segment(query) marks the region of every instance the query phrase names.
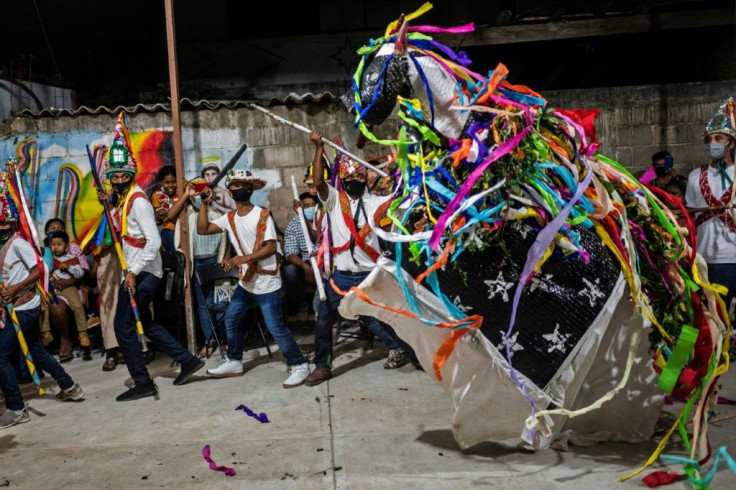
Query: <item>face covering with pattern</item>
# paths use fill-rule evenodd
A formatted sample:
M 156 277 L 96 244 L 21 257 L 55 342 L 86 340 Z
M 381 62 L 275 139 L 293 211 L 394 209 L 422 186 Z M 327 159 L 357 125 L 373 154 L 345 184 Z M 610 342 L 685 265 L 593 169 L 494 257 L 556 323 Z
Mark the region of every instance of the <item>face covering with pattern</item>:
M 116 194 L 123 196 L 127 193 L 132 183 L 132 180 L 127 182 L 121 183 L 112 183 L 112 186 Z
M 0 246 L 4 245 L 12 236 L 14 232 L 14 231 L 13 227 L 11 227 L 7 229 L 0 230 Z
M 351 197 L 356 198 L 362 196 L 364 192 L 366 187 L 366 183 L 358 180 L 350 180 L 346 182 L 345 181 L 344 186 L 345 190 Z

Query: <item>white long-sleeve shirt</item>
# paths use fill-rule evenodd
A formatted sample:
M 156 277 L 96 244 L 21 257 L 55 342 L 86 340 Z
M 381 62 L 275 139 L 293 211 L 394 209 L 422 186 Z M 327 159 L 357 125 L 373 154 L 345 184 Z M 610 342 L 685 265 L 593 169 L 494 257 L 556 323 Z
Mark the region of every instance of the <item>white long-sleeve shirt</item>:
M 134 238 L 145 238 L 146 242 L 142 249 L 129 244 L 121 235 L 122 248 L 128 271 L 136 275 L 144 271 L 152 274 L 159 278 L 163 277 L 161 256 L 159 250 L 161 246 L 161 239 L 155 219 L 154 211 L 150 202 L 142 198 L 134 199 L 127 217 L 127 235 Z M 137 184 L 133 192 L 144 192 Z M 117 220 L 121 219 L 122 215 L 114 217 Z M 117 213 L 123 213 L 120 209 Z

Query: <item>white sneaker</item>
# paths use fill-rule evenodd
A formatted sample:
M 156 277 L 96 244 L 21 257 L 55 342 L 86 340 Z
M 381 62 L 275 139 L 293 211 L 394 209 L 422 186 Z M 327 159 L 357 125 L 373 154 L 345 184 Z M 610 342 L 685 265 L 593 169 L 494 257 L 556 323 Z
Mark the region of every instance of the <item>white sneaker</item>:
M 216 378 L 233 377 L 242 376 L 244 373 L 242 361 L 237 360 L 232 360 L 228 359 L 215 369 L 207 370 L 207 374 L 209 377 Z
M 304 362 L 304 364 L 292 366 L 289 367 L 289 376 L 282 384 L 283 388 L 292 388 L 297 387 L 303 384 L 305 380 L 310 374 L 310 370 L 308 364 Z

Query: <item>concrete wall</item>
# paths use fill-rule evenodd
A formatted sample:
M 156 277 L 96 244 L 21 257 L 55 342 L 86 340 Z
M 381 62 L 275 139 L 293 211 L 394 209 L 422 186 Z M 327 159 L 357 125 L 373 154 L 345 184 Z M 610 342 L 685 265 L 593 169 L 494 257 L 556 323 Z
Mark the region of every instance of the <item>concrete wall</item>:
M 723 99 L 736 94 L 736 81 L 606 88 L 583 90 L 549 91 L 543 94 L 553 106 L 569 108 L 601 108 L 601 114 L 596 124 L 603 153 L 617 160 L 636 173 L 644 170 L 651 165 L 651 156 L 661 150 L 669 151 L 674 156 L 675 166 L 682 175 L 705 162 L 704 146 L 702 141 L 705 125 L 715 113 Z
M 704 161 L 702 134 L 705 124 L 714 113 L 722 98 L 735 92 L 736 84 L 731 82 L 658 86 L 624 87 L 587 90 L 549 92 L 544 94 L 553 106 L 572 108 L 602 108 L 597 126 L 604 153 L 618 160 L 635 172 L 648 168 L 652 153 L 665 149 L 673 153 L 677 169 L 685 173 Z M 198 175 L 203 165 L 209 163 L 225 164 L 244 142 L 249 146 L 239 165 L 251 169 L 269 182 L 268 187 L 254 194 L 254 201 L 273 210 L 277 223 L 283 227 L 291 215 L 291 175 L 295 176 L 301 191 L 305 190 L 302 181 L 306 164 L 313 158 L 313 148 L 306 135 L 249 109 L 185 112 L 182 116 L 185 178 L 189 179 Z M 35 169 L 33 191 L 36 197 L 35 219 L 40 223 L 58 214 L 76 229 L 73 234 L 79 238 L 91 227 L 98 214 L 85 145 L 111 144 L 116 117 L 105 115 L 33 119 L 17 118 L 0 123 L 0 156 L 18 155 L 21 161 L 38 149 L 38 164 Z M 155 174 L 162 165 L 173 164 L 173 143 L 169 113 L 129 115 L 134 150 L 141 172 L 138 182 L 149 191 L 156 186 Z M 352 125 L 352 118 L 339 103 L 273 107 L 273 111 L 296 122 L 319 130 L 329 137 L 338 137 L 353 151 L 356 133 Z M 375 147 L 366 149 L 366 156 L 376 156 L 382 149 Z M 379 136 L 388 136 L 391 130 L 387 127 L 376 131 Z M 27 171 L 25 180 L 30 184 L 31 171 Z

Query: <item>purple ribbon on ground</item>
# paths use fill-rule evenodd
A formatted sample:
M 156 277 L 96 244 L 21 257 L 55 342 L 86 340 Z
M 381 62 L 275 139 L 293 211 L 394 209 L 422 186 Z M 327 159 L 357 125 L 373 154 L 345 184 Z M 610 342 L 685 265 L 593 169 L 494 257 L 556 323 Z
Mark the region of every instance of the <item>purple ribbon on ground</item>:
M 210 445 L 208 444 L 202 448 L 202 454 L 204 458 L 209 464 L 210 469 L 216 471 L 224 472 L 226 476 L 234 476 L 236 473 L 235 469 L 229 467 L 217 465 L 211 458 L 211 452 Z
M 264 413 L 257 414 L 250 409 L 246 406 L 241 404 L 234 410 L 242 410 L 249 416 L 254 418 L 262 423 L 268 423 L 270 422 L 266 414 Z

